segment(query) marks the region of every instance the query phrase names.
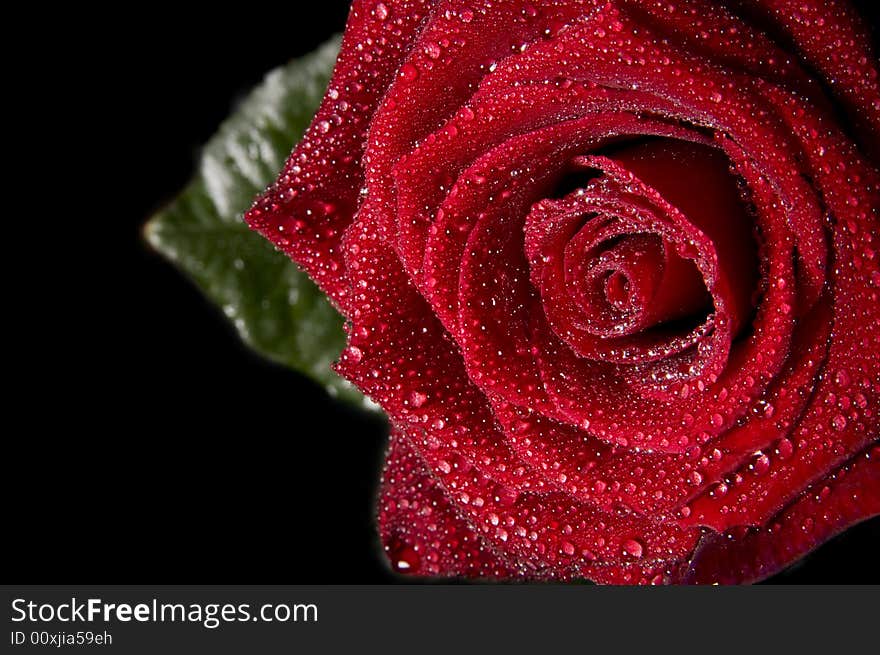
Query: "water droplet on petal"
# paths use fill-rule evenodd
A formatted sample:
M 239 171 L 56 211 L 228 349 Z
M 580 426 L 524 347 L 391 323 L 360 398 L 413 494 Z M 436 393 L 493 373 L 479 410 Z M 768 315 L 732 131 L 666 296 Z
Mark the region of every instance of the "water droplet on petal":
M 417 79 L 419 75 L 419 72 L 417 67 L 411 63 L 407 62 L 402 66 L 401 70 L 401 74 L 404 79 L 411 82 Z
M 770 469 L 770 459 L 765 453 L 758 453 L 750 466 L 753 472 L 757 475 L 763 475 Z
M 514 505 L 519 497 L 519 492 L 509 487 L 499 486 L 495 492 L 495 500 L 502 506 L 508 507 Z
M 395 571 L 405 573 L 413 573 L 419 571 L 421 563 L 420 557 L 413 547 L 399 541 L 389 549 L 389 559 Z
M 623 554 L 635 558 L 641 558 L 644 552 L 644 547 L 640 542 L 634 539 L 628 539 L 623 544 Z
M 781 459 L 786 459 L 792 455 L 794 451 L 794 447 L 791 441 L 786 438 L 782 438 L 784 439 L 780 439 L 776 446 L 776 451 Z

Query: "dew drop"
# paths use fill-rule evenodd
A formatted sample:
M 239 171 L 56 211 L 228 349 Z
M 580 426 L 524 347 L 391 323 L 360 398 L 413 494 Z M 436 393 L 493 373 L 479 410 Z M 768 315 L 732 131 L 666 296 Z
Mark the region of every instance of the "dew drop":
M 727 484 L 723 482 L 719 482 L 714 488 L 710 494 L 714 497 L 719 497 L 723 496 L 727 494 L 729 490 L 729 488 Z
M 389 549 L 389 558 L 395 571 L 405 573 L 413 573 L 419 571 L 421 563 L 418 553 L 410 546 L 401 542 L 396 544 Z
M 780 439 L 776 446 L 776 451 L 781 459 L 787 459 L 792 455 L 794 451 L 794 447 L 791 441 L 786 438 L 782 438 L 784 439 Z
M 640 542 L 634 539 L 628 539 L 623 544 L 623 554 L 635 558 L 641 558 L 645 549 Z
M 770 459 L 765 453 L 758 453 L 752 463 L 750 467 L 756 475 L 763 475 L 770 469 Z
M 519 492 L 509 487 L 499 486 L 495 492 L 495 498 L 499 505 L 507 507 L 514 505 L 519 497 Z
M 411 82 L 417 79 L 419 75 L 418 68 L 409 61 L 402 66 L 401 70 L 401 74 L 404 79 Z

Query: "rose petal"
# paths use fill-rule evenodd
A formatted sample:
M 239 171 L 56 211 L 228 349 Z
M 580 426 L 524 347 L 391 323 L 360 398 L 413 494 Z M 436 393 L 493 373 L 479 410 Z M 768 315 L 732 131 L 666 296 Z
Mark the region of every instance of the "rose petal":
M 277 180 L 256 202 L 245 218 L 250 226 L 262 234 L 301 266 L 340 308 L 346 308 L 348 287 L 340 241 L 356 210 L 359 191 L 363 183 L 362 157 L 366 132 L 383 90 L 389 83 L 416 35 L 420 21 L 433 2 L 426 0 L 388 0 L 383 3 L 355 0 L 352 6 L 338 59 L 326 95 L 311 124 L 287 161 Z
M 875 446 L 856 457 L 843 467 L 819 481 L 796 501 L 771 520 L 768 527 L 708 536 L 697 550 L 683 582 L 705 584 L 709 583 L 734 584 L 759 581 L 789 565 L 851 525 L 880 514 L 880 449 Z

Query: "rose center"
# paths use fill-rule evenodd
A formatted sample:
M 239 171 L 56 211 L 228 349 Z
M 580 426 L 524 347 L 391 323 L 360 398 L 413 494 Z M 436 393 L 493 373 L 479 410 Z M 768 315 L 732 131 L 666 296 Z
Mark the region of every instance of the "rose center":
M 718 257 L 721 272 L 733 285 L 734 304 L 731 314 L 735 332 L 747 324 L 753 306 L 752 297 L 759 278 L 758 252 L 753 230 L 754 222 L 741 196 L 735 175 L 731 172 L 729 161 L 721 151 L 705 145 L 675 139 L 655 139 L 639 143 L 620 146 L 605 154 L 634 174 L 641 181 L 658 191 L 666 201 L 680 210 L 689 220 L 712 240 Z M 651 322 L 656 325 L 672 321 L 697 320 L 711 310 L 711 299 L 700 273 L 691 258 L 670 251 L 665 266 L 649 269 L 639 266 L 639 274 L 659 278 L 652 281 L 655 290 L 650 301 Z M 632 282 L 612 273 L 605 291 L 609 303 L 622 309 L 629 302 L 623 298 Z
M 633 300 L 630 294 L 630 283 L 628 277 L 624 274 L 620 272 L 613 272 L 606 278 L 605 287 L 605 293 L 607 301 L 622 311 L 627 310 Z
M 751 321 L 752 297 L 759 274 L 752 216 L 741 198 L 737 181 L 725 156 L 707 145 L 672 139 L 654 140 L 623 144 L 571 159 L 569 171 L 580 170 L 582 181 L 560 198 L 548 198 L 533 205 L 525 222 L 525 244 L 532 280 L 540 295 L 545 316 L 555 334 L 582 358 L 636 365 L 664 360 L 676 370 L 662 370 L 661 378 L 699 375 L 705 361 L 695 347 L 708 339 L 729 348 L 733 338 Z M 574 182 L 572 173 L 561 184 Z

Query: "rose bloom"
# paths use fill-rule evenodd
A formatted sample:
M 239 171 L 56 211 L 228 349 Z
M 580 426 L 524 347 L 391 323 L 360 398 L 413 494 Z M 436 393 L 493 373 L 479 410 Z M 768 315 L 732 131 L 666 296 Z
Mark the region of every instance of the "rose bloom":
M 410 574 L 498 579 L 588 579 L 601 583 L 736 583 L 760 580 L 798 559 L 843 529 L 880 512 L 880 287 L 878 161 L 880 154 L 880 86 L 867 27 L 851 5 L 823 0 L 556 2 L 359 0 L 352 7 L 335 73 L 313 123 L 276 180 L 245 218 L 310 274 L 347 318 L 348 342 L 337 370 L 383 407 L 393 424 L 378 513 L 383 545 L 394 569 Z

